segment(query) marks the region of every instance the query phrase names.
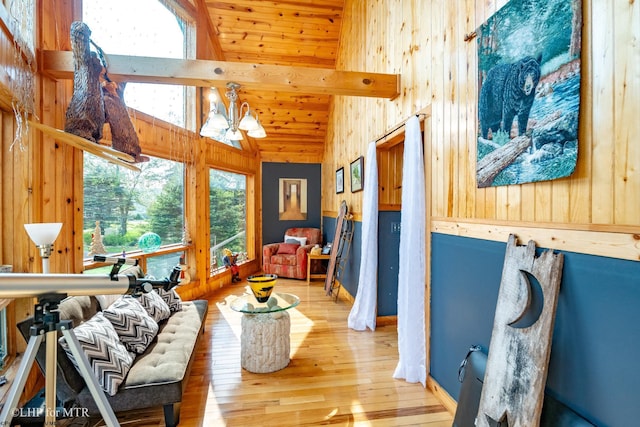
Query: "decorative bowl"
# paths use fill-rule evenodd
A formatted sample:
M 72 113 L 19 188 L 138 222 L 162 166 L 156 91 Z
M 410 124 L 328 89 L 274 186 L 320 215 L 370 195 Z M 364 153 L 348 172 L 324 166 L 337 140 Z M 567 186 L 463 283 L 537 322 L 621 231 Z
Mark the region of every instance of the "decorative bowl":
M 253 275 L 248 277 L 247 280 L 256 299 L 260 303 L 264 303 L 268 301 L 271 294 L 276 283 L 277 275 L 273 274 L 264 274 L 260 275 Z

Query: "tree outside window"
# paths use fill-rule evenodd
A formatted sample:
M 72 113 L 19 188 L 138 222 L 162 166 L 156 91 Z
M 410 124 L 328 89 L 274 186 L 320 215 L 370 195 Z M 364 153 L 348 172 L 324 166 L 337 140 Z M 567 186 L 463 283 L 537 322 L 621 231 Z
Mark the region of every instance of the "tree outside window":
M 210 231 L 211 272 L 222 266 L 222 249 L 227 248 L 239 254 L 239 261 L 246 259 L 246 175 L 210 169 Z
M 163 245 L 181 243 L 184 226 L 184 164 L 163 159 L 153 158 L 148 162 L 140 164 L 141 172 L 135 172 L 114 165 L 96 157 L 86 155 L 84 161 L 84 217 L 83 224 L 84 256 L 88 257 L 92 236 L 96 231 L 96 221 L 99 221 L 102 242 L 108 254 L 117 254 L 139 250 L 137 243 L 140 236 L 146 232 L 154 232 L 160 236 Z

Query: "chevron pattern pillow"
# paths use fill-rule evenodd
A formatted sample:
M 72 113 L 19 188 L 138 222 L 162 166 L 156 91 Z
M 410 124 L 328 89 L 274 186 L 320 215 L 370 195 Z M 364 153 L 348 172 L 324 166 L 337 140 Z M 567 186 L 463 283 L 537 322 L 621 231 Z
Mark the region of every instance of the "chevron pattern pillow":
M 170 289 L 168 292 L 163 289 L 156 289 L 158 293 L 167 304 L 169 306 L 171 313 L 177 312 L 182 310 L 182 301 L 175 289 Z
M 102 313 L 98 313 L 89 320 L 76 327 L 72 331 L 76 336 L 102 389 L 111 396 L 115 395 L 120 385 L 124 380 L 133 362 L 133 358 L 126 348 L 120 341 L 110 321 L 106 319 Z M 78 365 L 65 338 L 61 337 L 59 342 L 70 360 L 80 373 Z
M 171 313 L 168 305 L 167 304 L 158 293 L 152 291 L 148 293 L 142 293 L 138 298 L 138 300 L 152 318 L 158 323 L 170 317 Z M 133 298 L 132 296 L 127 298 Z
M 158 325 L 137 300 L 130 298 L 120 298 L 110 305 L 108 309 L 102 311 L 103 314 L 112 324 L 121 341 L 129 351 L 139 354 L 143 353 L 158 333 Z

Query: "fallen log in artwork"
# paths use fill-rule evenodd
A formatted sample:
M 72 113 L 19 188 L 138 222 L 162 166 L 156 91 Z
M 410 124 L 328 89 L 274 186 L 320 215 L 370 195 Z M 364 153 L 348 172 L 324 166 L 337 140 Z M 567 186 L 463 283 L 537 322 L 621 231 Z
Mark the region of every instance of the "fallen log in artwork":
M 477 186 L 480 188 L 490 186 L 496 176 L 526 150 L 531 144 L 531 138 L 525 135 L 521 135 L 511 140 L 511 141 L 489 153 L 477 162 Z

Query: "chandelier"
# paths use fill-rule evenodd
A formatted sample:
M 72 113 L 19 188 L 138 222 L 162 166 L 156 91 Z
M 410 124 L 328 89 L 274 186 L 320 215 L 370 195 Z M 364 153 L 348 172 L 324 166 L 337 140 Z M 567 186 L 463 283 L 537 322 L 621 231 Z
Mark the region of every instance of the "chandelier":
M 266 137 L 266 133 L 257 116 L 250 108 L 248 103 L 244 102 L 238 107 L 237 102 L 238 98 L 237 91 L 240 87 L 239 83 L 230 82 L 226 84 L 227 90 L 225 95 L 229 100 L 228 115 L 218 111 L 218 103 L 212 101 L 208 117 L 201 129 L 200 136 L 212 138 L 219 136 L 225 129 L 224 138 L 228 140 L 237 141 L 244 139 L 240 130 L 247 131 L 247 135 L 253 138 L 262 138 Z M 243 116 L 243 111 L 246 106 L 246 111 Z

